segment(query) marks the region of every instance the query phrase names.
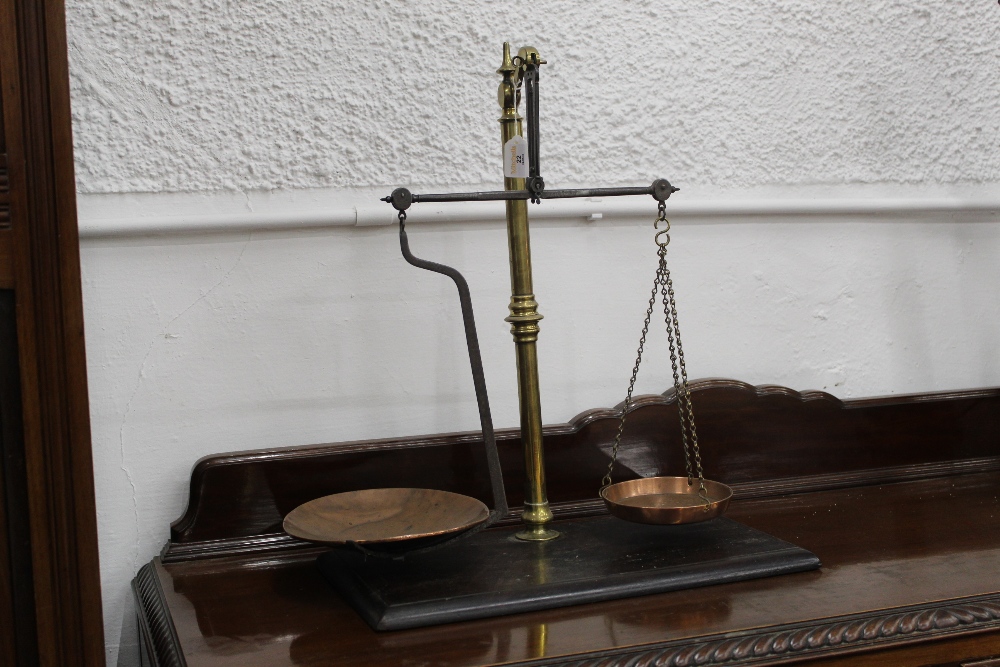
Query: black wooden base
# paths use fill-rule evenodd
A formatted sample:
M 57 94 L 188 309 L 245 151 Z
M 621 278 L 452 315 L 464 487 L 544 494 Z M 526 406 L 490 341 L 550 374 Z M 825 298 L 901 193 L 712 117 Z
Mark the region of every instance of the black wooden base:
M 374 630 L 396 630 L 636 596 L 816 569 L 821 565 L 815 554 L 726 518 L 685 526 L 651 526 L 629 523 L 609 516 L 560 522 L 554 526 L 562 536 L 550 542 L 530 543 L 515 540 L 516 527 L 487 530 L 448 547 L 396 561 L 368 558 L 358 552 L 332 551 L 321 555 L 317 562 L 325 578 Z

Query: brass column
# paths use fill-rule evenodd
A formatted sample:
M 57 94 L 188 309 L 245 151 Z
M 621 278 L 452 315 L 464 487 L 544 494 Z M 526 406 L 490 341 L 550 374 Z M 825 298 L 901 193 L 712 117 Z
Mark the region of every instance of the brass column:
M 506 210 L 511 278 L 510 316 L 504 319 L 511 323 L 511 332 L 515 342 L 521 434 L 524 449 L 526 482 L 524 512 L 521 518 L 527 527 L 516 535 L 521 540 L 543 541 L 555 538 L 559 533 L 547 527 L 552 518 L 546 494 L 536 343 L 542 317 L 538 312 L 533 292 L 527 206 L 526 200 L 506 201 Z M 501 123 L 502 146 L 514 136 L 523 135 L 522 119 L 517 110 L 517 69 L 511 60 L 509 43 L 504 43 L 502 67 L 497 71 L 502 77 L 497 98 L 502 108 Z M 525 179 L 504 177 L 505 190 L 520 190 L 525 188 Z

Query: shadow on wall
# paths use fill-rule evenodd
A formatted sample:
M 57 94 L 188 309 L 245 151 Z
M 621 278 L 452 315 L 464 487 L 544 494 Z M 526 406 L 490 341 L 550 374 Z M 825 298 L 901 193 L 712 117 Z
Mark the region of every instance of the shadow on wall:
M 123 608 L 123 614 L 120 635 L 118 641 L 117 667 L 141 667 L 139 647 L 138 622 L 135 610 L 135 606 L 131 591 L 129 590 L 127 600 Z M 112 650 L 116 647 L 109 641 L 106 650 L 106 657 L 110 659 Z

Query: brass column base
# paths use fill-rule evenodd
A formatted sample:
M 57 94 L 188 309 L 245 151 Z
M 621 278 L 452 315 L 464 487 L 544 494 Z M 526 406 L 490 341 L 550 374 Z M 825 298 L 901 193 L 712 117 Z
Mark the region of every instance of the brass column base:
M 538 505 L 525 501 L 525 509 L 522 515 L 522 520 L 526 525 L 524 530 L 514 534 L 517 539 L 525 541 L 548 541 L 559 537 L 560 533 L 548 527 L 548 523 L 552 520 L 552 514 L 547 501 Z
M 537 525 L 515 534 L 516 538 L 523 541 L 547 541 L 552 540 L 560 536 L 559 532 L 547 527 L 543 525 Z

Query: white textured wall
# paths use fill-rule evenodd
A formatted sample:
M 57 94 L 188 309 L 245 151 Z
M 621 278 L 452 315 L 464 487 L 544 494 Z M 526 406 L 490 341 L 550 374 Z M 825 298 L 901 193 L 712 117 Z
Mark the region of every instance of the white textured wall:
M 675 205 L 727 198 L 738 212 L 743 201 L 892 199 L 904 209 L 932 197 L 1000 202 L 1000 9 L 994 1 L 917 3 L 790 0 L 752 2 L 486 2 L 430 0 L 421 3 L 232 1 L 177 3 L 69 0 L 68 17 L 81 222 L 112 221 L 103 228 L 141 229 L 149 217 L 184 214 L 200 220 L 308 216 L 367 203 L 397 184 L 461 189 L 497 186 L 496 70 L 502 40 L 535 44 L 549 61 L 542 75 L 543 165 L 548 185 L 644 183 L 663 175 L 683 187 Z M 158 551 L 184 505 L 190 468 L 198 456 L 230 450 L 476 428 L 477 421 L 453 288 L 439 277 L 421 273 L 400 260 L 394 230 L 386 227 L 253 231 L 86 237 L 82 251 L 94 450 L 109 664 L 116 660 L 123 617 L 130 613 L 128 581 Z M 1000 363 L 992 351 L 1000 333 L 1000 226 L 997 211 L 980 205 L 964 214 L 678 217 L 672 256 L 690 370 L 694 376 L 723 376 L 855 396 L 1000 384 Z M 613 405 L 622 399 L 655 262 L 648 219 L 607 216 L 597 223 L 558 219 L 533 225 L 536 290 L 544 316 L 540 347 L 544 420 L 557 423 L 586 408 Z M 473 290 L 497 426 L 517 423 L 512 345 L 504 321 L 508 292 L 505 232 L 499 223 L 413 224 L 414 251 L 465 270 Z M 662 352 L 650 356 L 639 389 L 660 392 L 668 383 Z M 135 655 L 126 631 L 123 663 Z M 534 15 L 534 28 L 511 18 Z
M 495 90 L 500 42 L 533 43 L 551 63 L 542 73 L 545 175 L 551 180 L 628 182 L 666 173 L 703 184 L 744 186 L 764 183 L 1000 180 L 1000 153 L 997 149 L 1000 19 L 996 2 L 809 0 L 579 2 L 428 0 L 421 2 L 254 1 L 147 2 L 140 0 L 69 1 L 69 20 L 80 188 L 87 192 L 203 190 L 207 189 L 386 185 L 390 183 L 478 184 L 495 179 Z

